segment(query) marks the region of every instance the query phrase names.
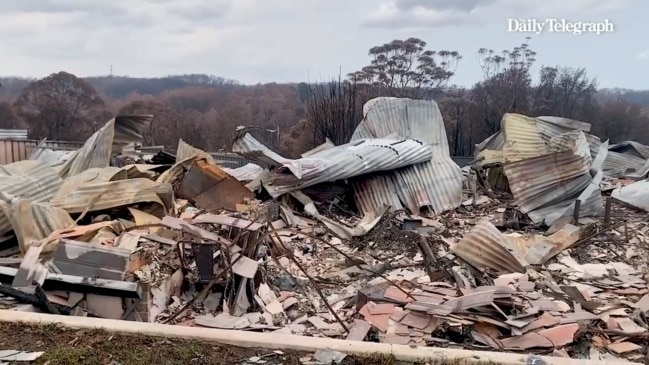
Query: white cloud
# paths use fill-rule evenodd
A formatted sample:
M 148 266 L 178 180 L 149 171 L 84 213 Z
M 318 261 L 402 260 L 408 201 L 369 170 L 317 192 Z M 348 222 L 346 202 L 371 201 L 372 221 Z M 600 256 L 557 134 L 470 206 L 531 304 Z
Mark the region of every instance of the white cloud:
M 560 0 L 527 1 L 513 0 L 392 0 L 381 4 L 365 18 L 365 25 L 375 27 L 398 28 L 429 27 L 439 27 L 455 25 L 469 25 L 480 26 L 486 22 L 514 17 L 545 19 L 546 17 L 570 19 L 574 21 L 589 21 L 594 16 L 599 16 L 621 8 L 636 0 L 576 0 L 570 1 Z
M 644 61 L 649 61 L 649 49 L 647 49 L 637 54 L 637 58 Z
M 432 48 L 457 50 L 464 56 L 453 82 L 470 85 L 482 76 L 473 56 L 479 47 L 510 48 L 523 40 L 522 35 L 506 33 L 506 19 L 510 17 L 573 17 L 577 20 L 600 19 L 608 15 L 620 30 L 599 39 L 593 44 L 586 45 L 587 37 L 561 37 L 563 52 L 552 37 L 534 39 L 531 46 L 540 53 L 540 63 L 584 65 L 604 75 L 608 66 L 621 60 L 614 55 L 636 53 L 634 38 L 646 29 L 642 18 L 644 2 L 634 1 L 639 5 L 628 11 L 627 18 L 615 18 L 615 12 L 633 0 L 556 0 L 532 1 L 508 0 L 226 0 L 121 0 L 99 1 L 75 0 L 1 0 L 0 9 L 0 75 L 43 76 L 63 70 L 82 76 L 107 74 L 111 65 L 115 74 L 149 77 L 183 73 L 207 73 L 235 79 L 246 83 L 321 80 L 360 69 L 370 61 L 367 52 L 371 47 L 397 39 L 415 37 L 425 40 Z M 609 71 L 618 77 L 617 69 L 622 69 L 632 75 L 643 71 L 629 67 L 633 62 Z M 638 24 L 631 35 L 624 36 L 623 23 L 627 29 Z M 452 30 L 434 31 L 440 26 L 453 26 Z M 630 82 L 640 82 L 636 75 L 629 77 Z

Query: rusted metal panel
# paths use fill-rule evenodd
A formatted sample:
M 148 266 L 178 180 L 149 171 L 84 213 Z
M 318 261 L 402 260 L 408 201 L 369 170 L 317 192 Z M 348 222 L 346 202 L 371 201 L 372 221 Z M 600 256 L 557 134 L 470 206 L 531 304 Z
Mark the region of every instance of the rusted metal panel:
M 71 214 L 76 213 L 81 213 L 85 211 L 97 211 L 126 206 L 139 203 L 150 203 L 158 205 L 161 210 L 158 217 L 169 211 L 173 208 L 173 189 L 172 184 L 156 182 L 146 178 L 136 178 L 134 179 L 122 180 L 99 183 L 81 184 L 64 196 L 55 196 L 50 202 L 51 206 L 59 207 L 65 210 Z
M 452 252 L 480 270 L 493 270 L 499 273 L 508 273 L 519 272 L 524 273 L 525 269 L 521 263 L 514 255 L 515 251 L 512 245 L 503 234 L 492 224 L 487 220 L 483 219 L 466 235 L 461 239 L 459 243 L 451 247 Z
M 203 160 L 198 160 L 193 163 L 180 185 L 177 191 L 177 195 L 182 198 L 194 202 L 199 208 L 209 210 L 223 209 L 236 210 L 236 204 L 242 203 L 245 198 L 251 198 L 255 195 L 240 182 L 218 167 Z
M 568 198 L 577 196 L 590 182 L 591 178 L 588 173 L 592 162 L 589 151 L 584 154 L 584 148 L 588 148 L 583 132 L 578 132 L 581 137 L 579 140 L 567 140 L 563 143 L 573 142 L 573 147 L 560 152 L 550 153 L 505 164 L 504 169 L 508 179 L 512 193 L 520 211 L 526 213 L 538 208 L 559 202 Z
M 37 161 L 20 161 L 9 165 L 0 166 L 0 190 L 9 200 L 12 197 L 20 197 L 28 199 L 33 202 L 44 202 L 50 199 L 58 190 L 62 184 L 62 180 L 55 170 Z M 0 212 L 0 234 L 6 233 L 11 229 L 11 225 L 6 215 Z M 6 203 L 11 203 L 8 199 Z

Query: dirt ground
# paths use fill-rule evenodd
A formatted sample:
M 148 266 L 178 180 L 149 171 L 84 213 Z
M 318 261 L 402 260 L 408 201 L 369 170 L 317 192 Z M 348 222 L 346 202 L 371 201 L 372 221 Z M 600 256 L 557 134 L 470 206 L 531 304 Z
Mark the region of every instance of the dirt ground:
M 90 365 L 100 364 L 121 365 L 171 364 L 175 365 L 186 364 L 196 365 L 201 364 L 252 364 L 246 360 L 255 357 L 261 358 L 255 363 L 269 365 L 276 364 L 296 365 L 306 363 L 301 360 L 311 356 L 310 363 L 315 363 L 311 354 L 282 351 L 278 353 L 265 349 L 250 349 L 205 342 L 116 334 L 95 330 L 65 330 L 53 325 L 39 326 L 31 326 L 6 323 L 0 323 L 0 350 L 41 351 L 46 352 L 34 363 L 53 365 L 83 364 Z M 347 356 L 341 364 L 346 365 L 380 365 L 403 364 L 394 360 L 392 357 L 370 356 L 362 358 Z

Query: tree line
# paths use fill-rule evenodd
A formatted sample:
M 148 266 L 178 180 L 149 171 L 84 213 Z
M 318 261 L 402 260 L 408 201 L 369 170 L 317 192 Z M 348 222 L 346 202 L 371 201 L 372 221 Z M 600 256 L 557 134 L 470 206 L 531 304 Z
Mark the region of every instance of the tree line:
M 548 115 L 561 116 L 592 123 L 594 133 L 613 142 L 630 139 L 649 144 L 649 118 L 645 110 L 649 105 L 649 91 L 634 91 L 618 89 L 598 90 L 597 80 L 589 76 L 584 68 L 540 65 L 538 74 L 532 75 L 537 56 L 527 40 L 519 46 L 498 52 L 482 47 L 477 54 L 484 78 L 471 87 L 455 87 L 452 82 L 463 57 L 457 51 L 433 50 L 422 39 L 410 38 L 391 42 L 369 49 L 369 65 L 353 73 L 320 83 L 242 85 L 237 81 L 209 75 L 179 75 L 153 79 L 109 76 L 81 78 L 66 72 L 59 72 L 39 80 L 12 77 L 0 78 L 0 128 L 28 129 L 30 138 L 57 140 L 84 140 L 115 114 L 155 114 L 155 119 L 145 136 L 145 144 L 175 148 L 179 138 L 206 150 L 230 149 L 232 132 L 239 126 L 257 126 L 256 137 L 262 142 L 284 154 L 294 157 L 328 139 L 338 145 L 347 142 L 362 117 L 362 105 L 371 98 L 382 96 L 434 99 L 438 102 L 443 115 L 452 155 L 461 156 L 471 155 L 475 145 L 499 130 L 502 114 L 512 112 L 535 116 Z

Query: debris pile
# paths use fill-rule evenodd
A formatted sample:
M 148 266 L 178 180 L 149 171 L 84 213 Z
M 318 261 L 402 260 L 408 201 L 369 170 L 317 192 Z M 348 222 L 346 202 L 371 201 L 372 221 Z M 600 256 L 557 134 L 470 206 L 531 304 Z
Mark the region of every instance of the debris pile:
M 235 132 L 234 150 L 270 169 L 251 164 L 234 169 L 221 168 L 209 154 L 180 141 L 175 157 L 167 152 L 150 155 L 148 162 L 132 152 L 151 116 L 125 116 L 114 118 L 92 136 L 80 150 L 64 154 L 40 153 L 29 160 L 2 166 L 0 174 L 0 309 L 163 323 L 174 325 L 276 333 L 409 345 L 490 350 L 597 360 L 644 361 L 649 333 L 648 238 L 646 179 L 624 186 L 610 174 L 610 153 L 608 143 L 589 133 L 589 124 L 563 118 L 505 114 L 501 131 L 478 145 L 475 163 L 461 170 L 450 158 L 441 115 L 435 102 L 381 97 L 366 103 L 363 119 L 348 144 L 336 146 L 329 141 L 295 160 L 282 157 L 259 142 L 243 127 Z M 316 362 L 339 362 L 345 355 L 334 350 L 314 354 Z

